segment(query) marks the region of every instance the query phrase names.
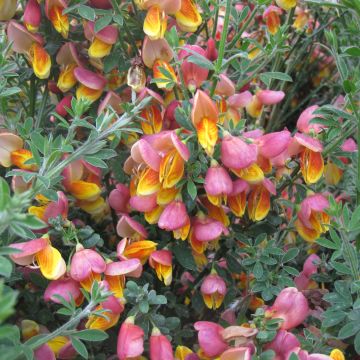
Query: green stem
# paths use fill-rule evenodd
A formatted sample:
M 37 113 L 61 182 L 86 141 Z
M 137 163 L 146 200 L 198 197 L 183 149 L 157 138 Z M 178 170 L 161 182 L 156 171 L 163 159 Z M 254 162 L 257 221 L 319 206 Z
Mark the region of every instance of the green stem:
M 232 4 L 232 0 L 227 0 L 226 3 L 226 9 L 224 23 L 223 31 L 221 37 L 219 48 L 219 52 L 217 61 L 216 63 L 214 77 L 210 93 L 211 98 L 214 95 L 215 89 L 218 82 L 218 76 L 220 73 L 222 67 L 222 63 L 224 56 L 225 52 L 225 48 L 227 37 L 230 18 L 231 8 Z
M 30 82 L 30 89 L 29 98 L 30 102 L 29 111 L 29 116 L 34 118 L 35 114 L 35 107 L 37 91 L 36 82 L 35 76 L 32 76 Z
M 40 107 L 39 112 L 35 120 L 35 126 L 34 124 L 35 129 L 38 129 L 40 127 L 42 120 L 42 119 L 46 105 L 48 98 L 49 92 L 47 86 L 46 88 L 43 95 L 42 94 L 42 99 Z
M 258 5 L 256 5 L 251 14 L 240 29 L 238 33 L 237 33 L 229 44 L 227 48 L 232 49 L 240 39 L 243 33 L 247 28 L 250 23 L 254 18 L 260 6 Z
M 66 323 L 64 324 L 53 332 L 41 338 L 35 342 L 34 343 L 30 343 L 29 347 L 33 350 L 37 349 L 38 348 L 42 345 L 57 337 L 57 336 L 61 336 L 63 333 L 72 328 L 77 326 L 77 325 L 82 319 L 87 317 L 91 312 L 95 305 L 95 303 L 91 302 L 79 313 L 79 314 L 75 316 Z

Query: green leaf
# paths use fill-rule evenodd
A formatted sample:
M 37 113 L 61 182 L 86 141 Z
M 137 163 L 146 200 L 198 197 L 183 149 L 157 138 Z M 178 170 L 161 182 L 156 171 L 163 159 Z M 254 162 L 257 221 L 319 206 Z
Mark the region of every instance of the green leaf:
M 86 341 L 95 341 L 93 342 L 99 341 L 103 341 L 107 339 L 108 338 L 108 334 L 105 332 L 100 330 L 94 329 L 87 329 L 89 330 L 85 330 L 79 331 L 75 334 L 73 336 Z
M 139 302 L 139 307 L 140 311 L 144 314 L 147 314 L 149 311 L 149 304 L 147 300 L 143 300 Z
M 209 70 L 213 70 L 214 68 L 214 67 L 213 63 L 206 58 L 200 55 L 190 55 L 186 60 L 191 63 L 193 63 L 201 67 Z
M 92 165 L 96 167 L 103 168 L 107 169 L 108 167 L 106 163 L 102 160 L 94 156 L 85 156 L 84 159 L 86 161 Z
M 357 354 L 360 354 L 360 332 L 358 332 L 355 337 L 354 340 L 354 344 L 355 350 Z
M 261 279 L 263 275 L 264 271 L 263 272 L 263 268 L 260 262 L 258 260 L 255 264 L 255 265 L 253 269 L 253 273 L 256 279 Z
M 78 9 L 78 12 L 81 17 L 91 21 L 94 21 L 96 17 L 96 14 L 94 9 L 88 6 L 84 5 L 80 5 Z
M 110 24 L 112 21 L 112 15 L 106 15 L 100 18 L 95 22 L 94 29 L 95 33 L 99 32 L 100 31 Z
M 290 248 L 283 257 L 282 261 L 285 263 L 290 261 L 294 259 L 298 254 L 299 253 L 299 249 L 297 248 Z
M 343 87 L 345 91 L 347 94 L 356 92 L 356 86 L 354 82 L 348 79 L 347 79 L 343 81 Z
M 13 88 L 9 88 L 1 91 L 3 92 L 0 93 L 0 98 L 3 98 L 11 96 L 20 92 L 21 92 L 21 89 L 18 87 L 11 87 Z
M 180 244 L 174 246 L 173 249 L 172 249 L 176 260 L 178 261 L 183 268 L 194 271 L 197 270 L 197 267 L 191 251 L 187 244 L 182 243 L 178 243 Z
M 297 276 L 299 275 L 299 271 L 295 268 L 288 266 L 284 266 L 283 268 L 286 272 L 290 274 L 290 275 Z
M 350 220 L 348 228 L 349 228 L 349 231 L 353 231 L 353 230 L 358 228 L 359 227 L 360 219 L 360 206 L 358 206 L 353 213 Z
M 350 55 L 350 56 L 354 56 L 359 57 L 360 55 L 360 48 L 355 46 L 350 46 L 342 49 L 343 53 Z
M 194 199 L 195 201 L 197 194 L 197 189 L 195 183 L 191 180 L 190 179 L 187 183 L 187 189 L 188 193 L 193 201 Z
M 77 338 L 75 337 L 71 337 L 71 341 L 73 346 L 77 353 L 83 357 L 83 358 L 88 359 L 88 352 L 85 345 Z
M 316 243 L 326 248 L 335 250 L 339 250 L 339 246 L 333 242 L 325 238 L 320 238 L 316 240 Z
M 0 211 L 3 211 L 7 206 L 10 200 L 10 188 L 8 184 L 4 178 L 0 178 Z
M 10 277 L 13 268 L 12 263 L 10 260 L 3 256 L 0 256 L 0 275 L 1 275 L 7 278 Z
M 343 326 L 340 330 L 338 336 L 341 339 L 345 339 L 350 337 L 356 334 L 360 329 L 360 323 L 357 321 L 352 321 Z
M 338 324 L 344 320 L 347 314 L 341 311 L 330 311 L 332 312 L 326 311 L 324 314 L 324 318 L 322 322 L 322 326 L 326 328 L 331 327 Z
M 291 77 L 288 74 L 280 72 L 265 72 L 259 75 L 260 78 L 264 83 L 268 85 L 271 79 L 274 79 L 283 81 L 292 82 L 293 81 Z
M 337 262 L 333 261 L 331 261 L 330 264 L 337 272 L 342 273 L 340 274 L 352 275 L 351 271 L 349 267 L 342 263 Z

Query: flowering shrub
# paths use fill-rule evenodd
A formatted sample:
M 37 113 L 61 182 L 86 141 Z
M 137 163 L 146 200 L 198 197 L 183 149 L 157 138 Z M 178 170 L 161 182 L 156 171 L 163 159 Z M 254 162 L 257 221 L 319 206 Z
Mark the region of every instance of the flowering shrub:
M 359 56 L 360 4 L 358 0 L 246 0 L 242 1 L 182 0 L 0 0 L 0 275 L 0 359 L 50 359 L 191 360 L 336 360 L 360 358 L 360 269 L 359 265 L 360 177 L 357 141 L 359 137 Z

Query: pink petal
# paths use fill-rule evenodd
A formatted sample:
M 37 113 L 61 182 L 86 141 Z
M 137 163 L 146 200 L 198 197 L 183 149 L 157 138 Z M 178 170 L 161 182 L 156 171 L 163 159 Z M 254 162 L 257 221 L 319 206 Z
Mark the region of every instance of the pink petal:
M 143 225 L 126 215 L 123 215 L 118 222 L 117 227 L 117 232 L 119 236 L 124 237 L 131 237 L 135 235 L 136 233 L 139 234 L 145 239 L 149 236 Z
M 105 78 L 101 75 L 95 73 L 82 67 L 76 67 L 74 71 L 74 75 L 77 80 L 82 84 L 87 87 L 94 90 L 100 90 L 104 88 L 107 82 L 106 78 Z
M 256 93 L 256 96 L 263 105 L 273 105 L 278 103 L 282 101 L 286 94 L 282 91 L 262 90 L 260 90 L 260 91 Z
M 106 275 L 113 276 L 117 276 L 124 275 L 136 278 L 140 277 L 142 273 L 142 267 L 141 263 L 139 259 L 130 259 L 126 260 L 115 262 L 108 263 L 106 267 L 105 274 Z
M 132 146 L 131 151 L 131 155 L 134 160 L 138 163 L 140 164 L 144 163 L 145 164 L 151 168 L 156 171 L 159 171 L 160 166 L 161 158 L 159 155 L 150 144 L 146 140 L 142 139 L 140 139 Z

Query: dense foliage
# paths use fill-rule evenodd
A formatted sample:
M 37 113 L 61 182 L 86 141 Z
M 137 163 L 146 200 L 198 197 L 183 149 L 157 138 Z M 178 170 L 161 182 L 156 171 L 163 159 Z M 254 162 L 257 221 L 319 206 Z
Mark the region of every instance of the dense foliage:
M 0 359 L 86 359 L 155 360 L 338 360 L 360 358 L 360 174 L 357 142 L 360 138 L 359 90 L 360 86 L 360 0 L 131 0 L 0 0 L 0 276 Z

